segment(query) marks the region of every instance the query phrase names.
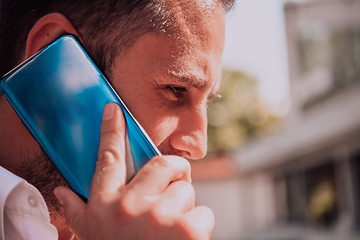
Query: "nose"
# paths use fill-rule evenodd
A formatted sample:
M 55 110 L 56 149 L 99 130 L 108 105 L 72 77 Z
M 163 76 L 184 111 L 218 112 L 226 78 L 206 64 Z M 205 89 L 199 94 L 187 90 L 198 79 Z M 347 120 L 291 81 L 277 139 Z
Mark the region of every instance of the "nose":
M 193 159 L 198 159 L 202 158 L 206 155 L 207 149 L 207 110 L 206 105 L 196 108 L 189 108 L 179 113 L 179 117 L 178 124 L 175 130 L 171 135 L 169 140 L 172 147 L 177 151 L 181 152 L 183 157 L 187 157 Z

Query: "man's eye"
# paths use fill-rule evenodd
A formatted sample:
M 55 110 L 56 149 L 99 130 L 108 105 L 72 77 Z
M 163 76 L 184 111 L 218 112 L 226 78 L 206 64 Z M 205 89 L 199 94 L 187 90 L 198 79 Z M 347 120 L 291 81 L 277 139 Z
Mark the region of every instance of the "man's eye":
M 186 88 L 173 86 L 167 86 L 166 89 L 168 89 L 173 95 L 174 96 L 178 99 L 182 97 L 184 93 L 185 93 L 187 92 Z

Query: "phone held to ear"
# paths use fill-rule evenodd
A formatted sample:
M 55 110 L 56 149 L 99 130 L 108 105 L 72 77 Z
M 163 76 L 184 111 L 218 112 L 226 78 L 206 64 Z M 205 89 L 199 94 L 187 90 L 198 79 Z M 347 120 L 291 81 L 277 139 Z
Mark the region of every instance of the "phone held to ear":
M 126 121 L 127 142 L 126 151 L 128 182 L 132 177 L 153 156 L 161 154 L 144 130 L 132 115 L 121 99 L 76 39 L 70 35 L 65 35 L 31 57 L 4 76 L 1 82 L 1 90 L 8 101 L 20 117 L 27 128 L 56 166 L 74 191 L 87 200 L 89 196 L 91 181 L 95 168 L 100 137 L 100 128 L 104 106 L 108 103 L 113 102 L 119 104 L 123 111 Z

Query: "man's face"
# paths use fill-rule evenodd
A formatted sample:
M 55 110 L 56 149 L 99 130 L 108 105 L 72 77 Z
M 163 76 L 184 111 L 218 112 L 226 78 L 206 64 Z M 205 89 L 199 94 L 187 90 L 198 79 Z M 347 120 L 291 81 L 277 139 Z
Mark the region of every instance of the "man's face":
M 125 55 L 118 56 L 114 62 L 110 79 L 113 86 L 135 117 L 139 121 L 155 144 L 163 154 L 173 154 L 196 159 L 204 156 L 206 152 L 207 134 L 207 118 L 206 114 L 208 98 L 215 96 L 218 89 L 221 75 L 221 58 L 224 42 L 224 14 L 220 6 L 212 7 L 203 7 L 193 6 L 190 12 L 193 14 L 187 14 L 188 9 L 177 6 L 176 14 L 177 30 L 170 36 L 166 34 L 146 34 L 142 36 L 127 50 Z M 52 201 L 56 202 L 52 192 L 55 186 L 66 184 L 59 173 L 54 174 L 54 166 L 22 124 L 20 119 L 6 102 L 5 98 L 1 95 L 0 100 L 0 161 L 2 166 L 27 180 L 38 188 L 50 206 Z
M 173 154 L 195 159 L 201 158 L 206 154 L 207 146 L 207 99 L 216 96 L 221 76 L 221 59 L 224 41 L 224 24 L 223 13 L 218 9 L 214 9 L 212 14 L 207 13 L 205 20 L 193 19 L 187 19 L 179 24 L 177 36 L 147 34 L 140 37 L 124 56 L 118 57 L 115 61 L 112 74 L 110 78 L 113 86 L 135 117 L 144 128 L 163 154 Z M 198 24 L 194 27 L 194 20 Z

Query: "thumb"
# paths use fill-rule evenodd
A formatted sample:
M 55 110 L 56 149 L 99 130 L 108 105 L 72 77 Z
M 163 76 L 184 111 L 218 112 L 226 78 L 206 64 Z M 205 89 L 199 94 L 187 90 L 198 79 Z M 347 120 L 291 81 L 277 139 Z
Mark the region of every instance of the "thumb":
M 61 186 L 56 188 L 55 187 L 54 193 L 57 198 L 62 205 L 63 205 L 65 218 L 67 224 L 71 231 L 72 231 L 77 235 L 82 234 L 78 232 L 85 228 L 82 226 L 84 223 L 84 214 L 86 207 L 86 205 L 82 199 L 76 194 L 73 191 L 66 187 Z

